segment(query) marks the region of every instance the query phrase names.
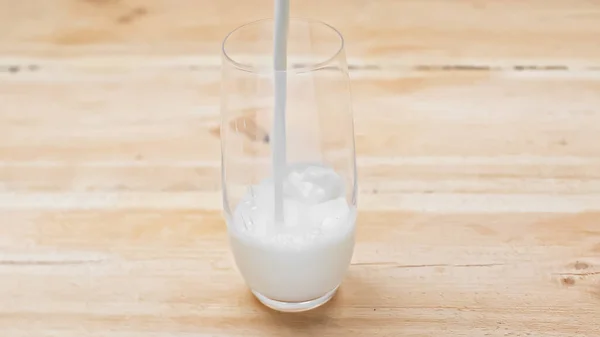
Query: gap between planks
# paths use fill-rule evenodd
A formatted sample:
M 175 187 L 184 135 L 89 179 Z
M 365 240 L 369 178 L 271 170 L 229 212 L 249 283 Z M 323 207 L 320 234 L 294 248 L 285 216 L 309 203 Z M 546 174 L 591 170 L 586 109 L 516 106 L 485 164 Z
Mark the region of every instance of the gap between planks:
M 186 68 L 190 71 L 218 71 L 221 67 L 219 58 L 210 57 L 206 58 L 198 57 L 177 57 L 169 58 L 147 57 L 139 56 L 113 56 L 69 58 L 61 60 L 55 60 L 9 57 L 0 57 L 0 73 L 12 74 L 41 72 L 50 70 L 54 71 L 72 68 L 87 67 L 92 68 L 96 67 L 113 66 L 129 69 L 135 68 L 140 69 L 146 68 L 159 69 L 177 69 Z M 580 66 L 557 64 L 510 64 L 500 65 L 478 64 L 419 64 L 415 65 L 382 63 L 375 64 L 349 60 L 348 68 L 351 72 L 374 71 L 388 71 L 392 72 L 403 71 L 426 72 L 600 72 L 600 66 Z M 296 64 L 291 67 L 302 67 L 302 64 Z

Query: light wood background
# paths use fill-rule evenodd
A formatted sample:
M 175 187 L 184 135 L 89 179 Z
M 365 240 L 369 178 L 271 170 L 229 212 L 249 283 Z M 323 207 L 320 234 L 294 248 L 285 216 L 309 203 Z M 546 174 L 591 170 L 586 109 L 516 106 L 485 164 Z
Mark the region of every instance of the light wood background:
M 0 336 L 23 337 L 358 336 L 499 336 L 600 337 L 600 2 L 579 0 L 480 1 L 476 0 L 292 0 L 293 15 L 322 19 L 338 27 L 346 37 L 353 85 L 360 188 L 358 240 L 352 266 L 338 296 L 329 305 L 312 312 L 291 315 L 272 312 L 259 305 L 248 293 L 230 258 L 220 206 L 219 167 L 219 43 L 227 32 L 245 22 L 272 15 L 270 0 L 0 0 Z

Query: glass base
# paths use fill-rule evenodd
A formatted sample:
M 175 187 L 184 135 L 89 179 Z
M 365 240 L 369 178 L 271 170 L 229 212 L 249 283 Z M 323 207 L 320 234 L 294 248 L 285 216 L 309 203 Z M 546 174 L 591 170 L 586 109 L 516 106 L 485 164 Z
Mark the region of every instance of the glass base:
M 251 291 L 254 295 L 261 303 L 270 308 L 282 312 L 301 312 L 310 310 L 318 307 L 326 303 L 334 296 L 336 292 L 338 287 L 337 287 L 318 298 L 309 301 L 297 302 L 284 302 L 271 299 L 253 290 Z

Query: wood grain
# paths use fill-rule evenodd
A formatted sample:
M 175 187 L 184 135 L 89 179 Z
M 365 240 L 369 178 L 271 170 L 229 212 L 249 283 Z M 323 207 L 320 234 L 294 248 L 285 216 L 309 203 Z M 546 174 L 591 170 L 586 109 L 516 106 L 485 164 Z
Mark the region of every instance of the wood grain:
M 533 0 L 504 2 L 491 0 L 400 0 L 348 0 L 341 7 L 338 1 L 303 0 L 291 3 L 294 16 L 315 18 L 327 21 L 339 28 L 348 40 L 348 52 L 351 61 L 357 64 L 390 64 L 408 66 L 425 65 L 502 66 L 548 67 L 560 69 L 566 67 L 599 67 L 600 46 L 596 43 L 599 32 L 600 11 L 594 1 Z M 173 61 L 185 56 L 199 61 L 204 58 L 212 65 L 219 66 L 217 50 L 225 34 L 242 23 L 272 16 L 272 0 L 255 0 L 239 2 L 202 0 L 28 0 L 15 3 L 9 0 L 1 0 L 0 7 L 0 51 L 8 58 L 19 61 L 24 56 L 35 58 L 96 57 L 114 55 L 140 55 L 145 58 L 166 57 Z
M 405 0 L 293 1 L 293 13 L 330 21 L 346 35 L 352 79 L 359 175 L 359 230 L 353 263 L 338 296 L 324 307 L 304 314 L 278 314 L 263 307 L 250 296 L 230 256 L 221 210 L 219 176 L 219 44 L 225 33 L 243 22 L 271 15 L 271 1 L 35 0 L 16 2 L 0 0 L 0 331 L 2 336 L 120 337 L 213 336 L 600 336 L 600 97 L 600 44 L 600 5 L 592 1 L 419 1 Z

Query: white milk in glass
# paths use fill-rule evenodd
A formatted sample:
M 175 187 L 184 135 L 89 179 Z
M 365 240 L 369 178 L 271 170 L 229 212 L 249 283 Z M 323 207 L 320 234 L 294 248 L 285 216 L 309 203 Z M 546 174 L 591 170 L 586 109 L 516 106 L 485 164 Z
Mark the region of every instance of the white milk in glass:
M 274 47 L 274 61 L 275 99 L 273 133 L 271 140 L 273 176 L 250 188 L 235 209 L 228 227 L 232 248 L 238 268 L 253 291 L 271 300 L 294 303 L 315 300 L 336 289 L 342 280 L 352 257 L 356 211 L 347 201 L 344 180 L 333 169 L 319 163 L 311 163 L 288 165 L 286 157 L 286 66 L 286 50 L 289 15 L 289 1 L 276 0 L 276 9 Z
M 232 249 L 239 269 L 251 289 L 271 299 L 284 302 L 300 302 L 316 299 L 335 289 L 341 282 L 352 257 L 354 241 L 354 229 L 356 210 L 347 203 L 342 178 L 330 168 L 314 164 L 291 166 L 284 175 L 283 190 L 283 223 L 278 223 L 274 217 L 274 191 L 272 179 L 267 179 L 256 186 L 252 186 L 233 214 L 233 222 L 229 227 Z

